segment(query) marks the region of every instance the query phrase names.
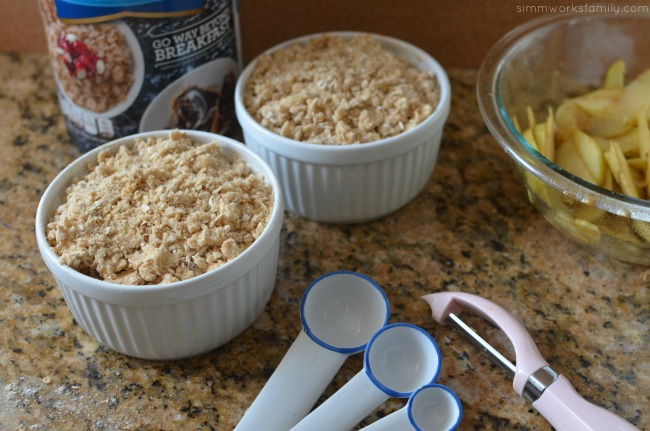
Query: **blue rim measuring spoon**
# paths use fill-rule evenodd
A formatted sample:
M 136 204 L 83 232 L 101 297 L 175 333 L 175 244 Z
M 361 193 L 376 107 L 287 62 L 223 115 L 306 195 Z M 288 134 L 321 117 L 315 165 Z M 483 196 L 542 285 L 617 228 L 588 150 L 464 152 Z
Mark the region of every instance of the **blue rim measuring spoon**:
M 351 429 L 377 407 L 391 397 L 409 398 L 416 389 L 435 380 L 440 372 L 441 360 L 439 348 L 433 339 L 427 332 L 416 326 L 404 323 L 397 323 L 382 327 L 369 341 L 364 357 L 364 368 L 347 383 L 295 426 L 290 431 L 347 431 Z
M 310 284 L 303 295 L 300 307 L 302 330 L 268 381 L 244 415 L 234 431 L 287 431 L 307 415 L 349 355 L 363 351 L 371 337 L 389 321 L 389 305 L 385 293 L 373 280 L 356 272 L 338 271 L 323 275 Z
M 431 431 L 451 431 L 456 429 L 460 422 L 462 415 L 462 409 L 460 401 L 455 393 L 447 387 L 439 384 L 428 384 L 415 391 L 411 396 L 406 406 L 386 416 L 367 426 L 362 428 L 363 431 L 392 431 L 396 430 Z

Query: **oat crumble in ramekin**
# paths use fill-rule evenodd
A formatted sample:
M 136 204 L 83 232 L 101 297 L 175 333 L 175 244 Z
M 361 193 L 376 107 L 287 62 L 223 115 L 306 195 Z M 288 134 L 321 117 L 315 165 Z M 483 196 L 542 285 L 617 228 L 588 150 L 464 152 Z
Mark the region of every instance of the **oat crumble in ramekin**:
M 261 174 L 255 174 L 240 156 L 222 151 L 217 141 L 200 145 L 178 131 L 172 131 L 168 138 L 138 139 L 131 148 L 122 145 L 115 155 L 106 150 L 99 154 L 97 164 L 89 167 L 89 175 L 75 180 L 67 190 L 65 199 L 47 225 L 46 234 L 49 244 L 60 258 L 60 262 L 80 272 L 105 281 L 121 284 L 162 284 L 191 278 L 223 265 L 248 248 L 262 233 L 269 221 L 274 203 L 273 191 Z
M 359 35 L 347 41 L 330 34 L 311 38 L 306 44 L 295 43 L 268 55 L 261 55 L 245 87 L 244 104 L 251 115 L 264 127 L 285 137 L 300 141 L 320 144 L 337 145 L 372 142 L 398 135 L 415 127 L 434 112 L 440 100 L 440 89 L 436 78 L 432 73 L 412 67 L 405 59 L 398 57 L 383 47 L 369 35 Z

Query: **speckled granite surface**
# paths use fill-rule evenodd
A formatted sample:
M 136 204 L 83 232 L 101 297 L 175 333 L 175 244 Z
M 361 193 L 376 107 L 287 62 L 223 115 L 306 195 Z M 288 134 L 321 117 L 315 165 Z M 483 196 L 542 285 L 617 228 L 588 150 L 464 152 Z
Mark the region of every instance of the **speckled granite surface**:
M 391 322 L 405 321 L 420 325 L 434 336 L 441 348 L 444 363 L 438 382 L 451 387 L 461 398 L 464 414 L 460 430 L 551 430 L 546 421 L 514 393 L 505 375 L 447 327 L 436 325 L 420 295 L 436 291 L 459 290 L 480 294 L 512 311 L 528 328 L 546 359 L 570 380 L 585 397 L 627 418 L 642 430 L 650 430 L 650 268 L 626 264 L 591 253 L 561 236 L 538 215 L 513 177 L 506 158 L 483 125 L 474 100 L 474 71 L 451 71 L 454 100 L 436 171 L 423 192 L 405 208 L 379 221 L 357 225 L 322 225 L 287 214 L 282 235 L 281 260 L 273 296 L 259 319 L 234 341 L 206 355 L 178 362 L 153 362 L 134 359 L 111 351 L 97 344 L 75 323 L 37 250 L 33 222 L 38 200 L 51 179 L 78 154 L 68 140 L 54 92 L 53 83 L 45 56 L 0 55 L 0 269 L 0 430 L 211 430 L 231 430 L 274 370 L 300 329 L 298 305 L 303 291 L 313 278 L 336 269 L 354 270 L 370 276 L 384 288 L 392 307 Z M 361 368 L 362 357 L 358 354 L 348 360 L 324 396 L 331 394 Z M 468 321 L 495 344 L 504 338 L 477 318 Z M 370 422 L 403 405 L 403 400 L 389 400 L 363 423 Z

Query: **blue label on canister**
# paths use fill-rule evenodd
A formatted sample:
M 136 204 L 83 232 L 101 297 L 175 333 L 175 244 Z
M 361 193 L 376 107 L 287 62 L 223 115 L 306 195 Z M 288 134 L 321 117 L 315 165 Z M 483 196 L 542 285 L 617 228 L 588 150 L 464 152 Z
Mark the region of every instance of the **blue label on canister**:
M 137 17 L 157 17 L 179 15 L 187 13 L 194 13 L 202 9 L 203 5 L 203 0 L 55 0 L 55 5 L 59 19 L 68 21 L 95 20 L 104 18 L 111 19 L 118 17 L 130 16 Z

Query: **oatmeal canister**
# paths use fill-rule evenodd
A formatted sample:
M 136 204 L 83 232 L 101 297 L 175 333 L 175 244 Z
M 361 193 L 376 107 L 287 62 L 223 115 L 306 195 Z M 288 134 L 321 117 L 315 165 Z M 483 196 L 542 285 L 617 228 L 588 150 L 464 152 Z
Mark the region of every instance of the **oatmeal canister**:
M 200 130 L 230 135 L 237 129 L 233 99 L 235 82 L 241 68 L 241 52 L 237 5 L 236 0 L 39 0 L 60 106 L 72 141 L 82 151 L 87 151 L 111 140 L 140 132 L 174 128 Z

